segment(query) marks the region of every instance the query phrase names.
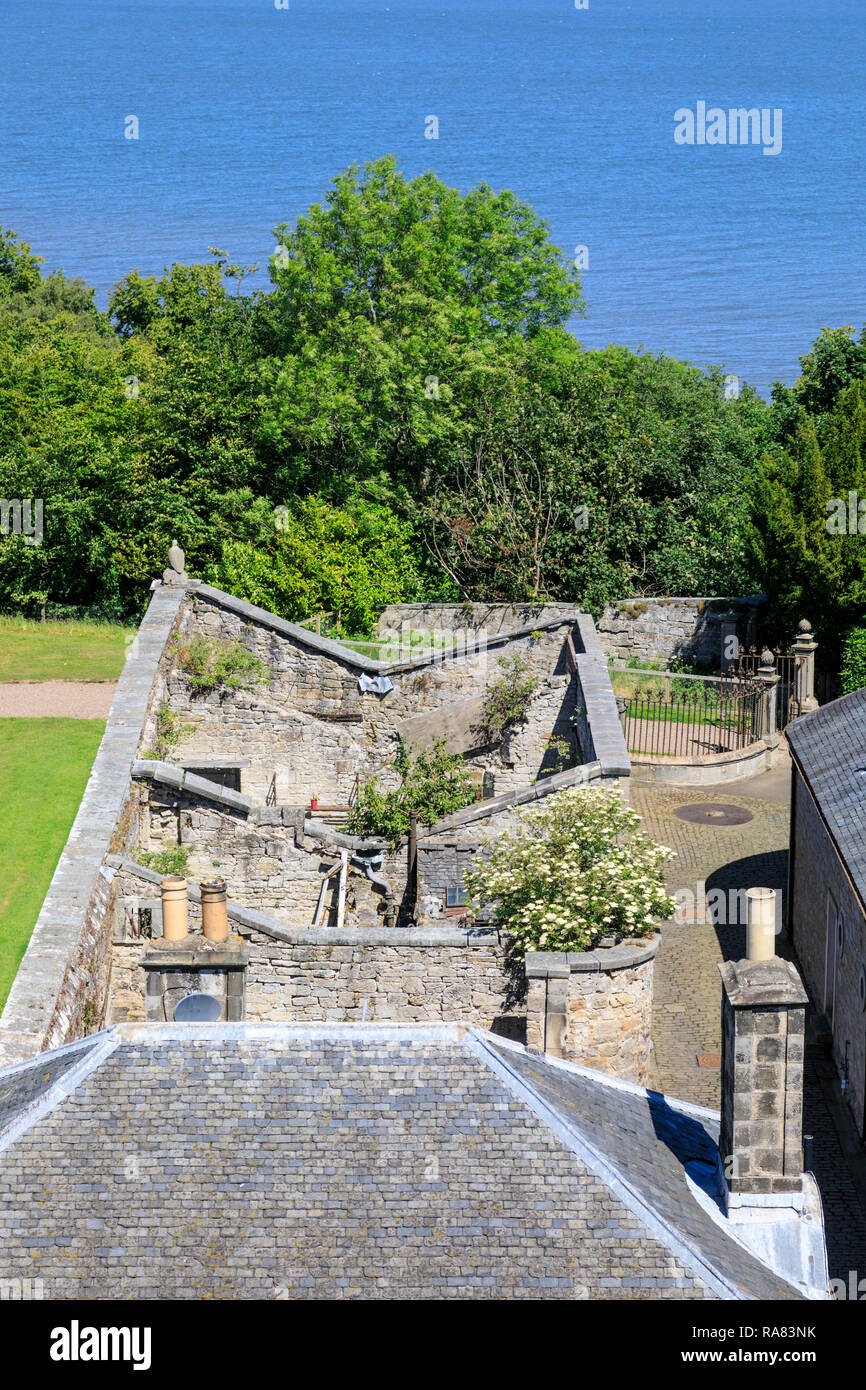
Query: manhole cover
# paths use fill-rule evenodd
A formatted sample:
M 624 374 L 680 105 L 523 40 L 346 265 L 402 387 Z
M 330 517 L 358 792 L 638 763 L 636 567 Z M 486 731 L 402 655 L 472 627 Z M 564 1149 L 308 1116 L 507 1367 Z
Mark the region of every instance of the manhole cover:
M 746 823 L 753 818 L 752 813 L 741 807 L 729 804 L 713 803 L 697 803 L 677 808 L 673 814 L 685 821 L 710 825 L 727 826 Z

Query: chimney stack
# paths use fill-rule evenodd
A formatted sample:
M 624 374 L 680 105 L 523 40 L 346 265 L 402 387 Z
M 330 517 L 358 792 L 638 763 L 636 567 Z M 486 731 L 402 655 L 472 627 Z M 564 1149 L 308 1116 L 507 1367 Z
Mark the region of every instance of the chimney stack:
M 720 1154 L 729 1190 L 729 1207 L 747 1204 L 758 1195 L 801 1192 L 803 1167 L 802 1132 L 803 1071 L 806 992 L 792 963 L 774 956 L 768 959 L 751 959 L 722 963 L 722 1042 Z M 764 911 L 766 900 L 758 900 Z

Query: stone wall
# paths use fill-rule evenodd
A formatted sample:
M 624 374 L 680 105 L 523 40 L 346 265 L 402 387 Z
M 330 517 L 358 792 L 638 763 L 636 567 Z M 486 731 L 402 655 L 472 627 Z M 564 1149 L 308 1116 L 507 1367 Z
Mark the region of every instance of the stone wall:
M 532 613 L 523 630 L 499 633 L 460 660 L 429 657 L 386 667 L 395 688 L 385 695 L 361 694 L 359 674 L 383 674 L 384 667 L 206 586 L 194 583 L 158 585 L 124 670 L 90 783 L 0 1024 L 0 1062 L 8 1064 L 93 1031 L 104 1019 L 110 971 L 120 968 L 110 940 L 118 904 L 115 855 L 186 846 L 192 883 L 222 875 L 247 914 L 266 913 L 274 929 L 253 942 L 261 978 L 250 995 L 253 1016 L 274 1006 L 342 1016 L 364 1006 L 358 980 L 384 980 L 378 1004 L 383 1018 L 460 1019 L 520 1031 L 522 982 L 514 979 L 498 937 L 458 931 L 456 926 L 433 926 L 434 936 L 410 938 L 403 926 L 376 933 L 386 905 L 384 891 L 358 871 L 350 871 L 344 931 L 362 933 L 339 943 L 327 935 L 336 918 L 333 892 L 320 939 L 288 941 L 279 928 L 310 930 L 324 869 L 339 862 L 338 848 L 306 834 L 300 808 L 311 796 L 345 802 L 355 775 L 383 769 L 394 750 L 397 731 L 409 716 L 482 694 L 499 658 L 523 655 L 540 684 L 526 717 L 497 750 L 483 750 L 470 761 L 494 771 L 496 796 L 423 830 L 418 847 L 418 894 L 440 906 L 425 918 L 408 877 L 408 845 L 386 846 L 382 871 L 403 911 L 400 921 L 430 928 L 442 912 L 444 896 L 479 846 L 511 825 L 514 808 L 573 784 L 628 777 L 628 768 L 602 726 L 588 740 L 585 689 L 571 634 L 583 648 L 592 622 L 568 609 Z M 270 677 L 254 689 L 195 694 L 177 666 L 177 647 L 197 633 L 240 642 L 264 660 Z M 192 731 L 171 756 L 183 762 L 250 762 L 242 795 L 162 764 L 135 762 L 157 742 L 159 710 L 166 700 Z M 545 775 L 558 756 L 547 748 L 550 736 L 569 738 L 579 709 L 583 742 L 595 753 L 592 762 Z M 286 944 L 314 952 L 302 961 L 304 979 L 286 960 Z M 296 798 L 295 805 L 262 805 L 279 768 L 277 799 Z M 325 981 L 313 990 L 305 978 Z
M 810 997 L 819 1014 L 827 1011 L 828 922 L 832 913 L 841 912 L 844 924 L 844 945 L 836 954 L 834 1001 L 831 1024 L 834 1057 L 841 1075 L 848 1057 L 848 1095 L 855 1122 L 862 1134 L 866 1120 L 863 1097 L 866 1092 L 866 1014 L 860 998 L 860 976 L 866 965 L 866 922 L 863 910 L 837 854 L 831 838 L 798 771 L 794 774 L 791 876 L 789 887 L 790 936 Z M 826 885 L 823 895 L 816 894 L 816 884 Z
M 658 946 L 658 937 L 599 947 L 588 953 L 528 952 L 526 957 L 527 997 L 527 1046 L 646 1086 L 650 1060 L 653 965 Z
M 234 902 L 230 903 L 230 929 L 247 943 L 250 955 L 246 992 L 246 1018 L 261 1021 L 437 1021 L 471 1023 L 521 1041 L 525 1031 L 525 989 L 522 971 L 509 959 L 503 937 L 494 929 L 468 931 L 449 924 L 416 930 L 359 928 L 306 930 L 284 929 L 276 918 L 267 931 L 261 914 L 245 911 Z M 124 863 L 116 869 L 118 887 L 112 946 L 112 978 L 107 1023 L 140 1021 L 145 1018 L 145 973 L 139 963 L 147 938 L 130 938 L 124 903 L 159 899 L 158 874 Z M 201 915 L 196 893 L 190 905 L 191 935 L 201 934 Z
M 410 719 L 415 743 L 425 744 L 419 718 L 426 712 L 441 719 L 442 707 L 481 697 L 499 670 L 499 662 L 520 655 L 539 684 L 525 719 L 513 729 L 500 749 L 487 747 L 472 752 L 466 760 L 480 771 L 492 771 L 495 791 L 507 791 L 558 765 L 554 737 L 567 745 L 562 761 L 565 765 L 575 754 L 571 723 L 576 687 L 564 659 L 564 645 L 572 624 L 567 621 L 508 639 L 500 635 L 492 647 L 473 648 L 455 659 L 444 654 L 407 663 L 375 664 L 297 627 L 285 633 L 252 618 L 249 604 L 230 609 L 204 586 L 195 590 L 182 620 L 182 641 L 196 636 L 239 643 L 259 657 L 269 669 L 269 680 L 248 690 L 197 692 L 175 664 L 166 681 L 169 702 L 185 727 L 185 737 L 173 756 L 180 762 L 250 759 L 250 767 L 241 771 L 241 790 L 263 802 L 274 779 L 278 803 L 301 805 L 316 797 L 321 804 L 347 804 L 356 779 L 379 775 L 385 787 L 396 780 L 390 767 L 403 726 Z M 384 695 L 359 692 L 359 674 L 370 665 L 387 672 L 395 688 Z
M 537 605 L 528 604 L 520 605 L 473 603 L 405 603 L 387 606 L 380 617 L 377 627 L 380 635 L 399 635 L 404 628 L 417 632 L 478 633 L 483 632 L 492 635 L 533 624 L 540 624 L 557 619 L 573 619 L 577 610 L 574 604 L 556 603 Z
M 641 597 L 607 605 L 597 623 L 598 637 L 605 652 L 618 664 L 624 665 L 633 658 L 643 665 L 661 662 L 666 665 L 676 659 L 718 670 L 722 653 L 722 621 L 725 614 L 733 610 L 738 638 L 745 647 L 756 642 L 756 613 L 763 600 L 762 596 L 746 597 Z
M 187 876 L 198 883 L 221 875 L 230 886 L 231 895 L 238 903 L 265 911 L 287 925 L 308 926 L 312 923 L 324 871 L 340 863 L 339 847 L 323 843 L 297 832 L 297 818 L 281 814 L 288 808 L 256 807 L 247 813 L 188 789 L 190 778 L 180 792 L 152 780 L 141 789 L 145 803 L 138 849 L 155 853 L 180 844 L 188 851 Z M 356 925 L 383 917 L 385 909 L 385 893 L 350 863 L 347 887 L 347 924 Z M 404 843 L 384 853 L 381 875 L 391 883 L 397 904 L 405 899 L 407 883 L 407 851 Z M 331 880 L 326 900 L 325 926 L 336 923 L 336 878 Z

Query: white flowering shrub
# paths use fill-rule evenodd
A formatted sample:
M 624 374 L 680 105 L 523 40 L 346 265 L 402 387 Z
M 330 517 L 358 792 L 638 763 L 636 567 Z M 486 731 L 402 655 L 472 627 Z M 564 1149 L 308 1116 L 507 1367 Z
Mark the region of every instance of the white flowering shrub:
M 664 886 L 663 865 L 676 853 L 636 830 L 641 818 L 620 801 L 619 794 L 577 786 L 548 797 L 542 806 L 519 812 L 517 829 L 500 836 L 490 857 L 480 858 L 463 875 L 475 910 L 488 903 L 495 908 L 497 922 L 515 938 L 516 949 L 588 950 L 603 936 L 638 937 L 651 934 L 657 921 L 672 916 L 676 905 Z

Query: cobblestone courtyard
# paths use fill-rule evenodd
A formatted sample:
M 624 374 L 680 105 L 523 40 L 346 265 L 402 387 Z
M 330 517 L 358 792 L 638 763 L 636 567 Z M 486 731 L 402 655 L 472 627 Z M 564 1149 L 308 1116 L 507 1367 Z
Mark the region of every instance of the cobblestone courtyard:
M 719 962 L 746 955 L 745 900 L 736 893 L 754 885 L 775 888 L 784 896 L 787 870 L 788 801 L 768 799 L 764 779 L 759 786 L 762 796 L 743 795 L 750 787 L 704 789 L 658 788 L 632 782 L 630 802 L 643 819 L 641 829 L 677 852 L 666 873 L 671 892 L 686 890 L 691 896 L 683 918 L 665 925 L 655 969 L 653 1027 L 655 1073 L 652 1084 L 677 1097 L 714 1108 L 719 1107 L 720 997 Z M 866 1157 L 849 1113 L 840 1098 L 836 1069 L 814 1046 L 807 1049 L 804 1107 L 804 1132 L 815 1135 L 811 1165 L 820 1185 L 825 1209 L 830 1276 L 847 1280 L 851 1270 L 866 1278 Z M 676 808 L 712 802 L 741 807 L 752 813 L 750 822 L 730 826 L 685 821 L 674 815 Z M 712 913 L 707 910 L 705 896 L 716 889 L 725 894 Z M 780 955 L 791 955 L 784 937 L 778 947 Z

